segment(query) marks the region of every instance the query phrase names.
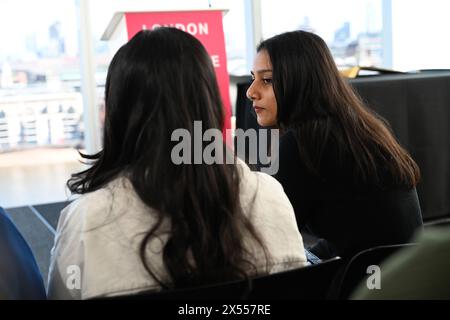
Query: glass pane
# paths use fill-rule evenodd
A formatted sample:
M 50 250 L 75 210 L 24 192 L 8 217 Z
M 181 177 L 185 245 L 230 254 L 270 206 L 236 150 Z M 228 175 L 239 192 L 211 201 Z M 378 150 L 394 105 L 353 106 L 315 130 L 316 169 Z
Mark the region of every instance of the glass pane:
M 1 0 L 0 5 L 0 197 L 0 205 L 6 208 L 31 204 L 66 200 L 65 183 L 72 173 L 80 169 L 81 165 L 77 161 L 77 151 L 72 147 L 83 147 L 83 102 L 80 90 L 80 64 L 78 42 L 78 27 L 75 0 Z
M 301 0 L 282 0 L 278 1 L 268 0 L 261 0 L 262 8 L 262 27 L 263 37 L 267 38 L 280 33 L 299 29 L 313 32 L 319 35 L 326 41 L 332 52 L 338 66 L 342 67 L 359 65 L 364 66 L 382 66 L 383 62 L 382 37 L 382 0 L 345 0 L 339 1 L 319 0 L 315 1 Z
M 392 2 L 392 34 L 393 46 L 392 50 L 393 60 L 393 68 L 403 71 L 407 71 L 427 69 L 450 69 L 450 39 L 448 32 L 450 29 L 450 21 L 448 14 L 450 11 L 450 2 L 447 0 L 434 0 L 422 1 L 412 0 L 408 1 L 402 0 L 396 0 Z
M 72 146 L 82 144 L 83 139 L 82 122 L 83 105 L 79 90 L 80 82 L 77 23 L 74 0 L 49 0 L 39 1 L 19 0 L 9 1 L 0 1 L 0 42 L 2 46 L 0 53 L 0 151 L 6 151 L 41 146 Z

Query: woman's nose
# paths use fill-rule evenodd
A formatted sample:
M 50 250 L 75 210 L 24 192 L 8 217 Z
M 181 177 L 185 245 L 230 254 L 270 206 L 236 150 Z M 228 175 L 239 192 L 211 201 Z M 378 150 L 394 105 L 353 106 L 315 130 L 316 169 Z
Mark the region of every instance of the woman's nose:
M 253 82 L 248 89 L 246 93 L 247 98 L 251 101 L 255 100 L 256 98 L 256 94 L 254 90 L 253 89 Z

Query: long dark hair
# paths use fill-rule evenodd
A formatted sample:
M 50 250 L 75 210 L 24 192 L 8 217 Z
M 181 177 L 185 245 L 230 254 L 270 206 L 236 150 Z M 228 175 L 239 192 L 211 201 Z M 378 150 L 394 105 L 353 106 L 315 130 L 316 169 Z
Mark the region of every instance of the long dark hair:
M 252 253 L 248 252 L 243 243 L 243 235 L 250 235 L 265 250 L 264 245 L 241 209 L 239 194 L 239 176 L 235 165 L 216 164 L 210 165 L 175 165 L 171 160 L 171 151 L 175 143 L 171 141 L 171 134 L 175 129 L 184 128 L 193 136 L 194 120 L 202 121 L 203 130 L 214 128 L 222 130 L 224 120 L 223 110 L 214 70 L 209 56 L 200 42 L 191 35 L 173 28 L 159 28 L 152 31 L 140 31 L 116 53 L 109 67 L 105 91 L 106 110 L 102 151 L 94 155 L 81 155 L 94 163 L 89 169 L 73 175 L 67 185 L 72 192 L 82 194 L 97 190 L 120 175 L 125 174 L 144 203 L 158 212 L 158 220 L 145 236 L 140 249 L 141 258 L 148 272 L 164 287 L 184 287 L 217 281 L 248 277 L 249 272 L 256 267 L 249 261 Z M 164 218 L 170 218 L 171 232 L 163 251 L 163 261 L 171 279 L 164 279 L 157 275 L 146 255 L 148 244 L 161 225 Z
M 345 168 L 350 157 L 353 167 L 353 180 L 358 184 L 385 186 L 393 184 L 408 187 L 416 186 L 420 178 L 419 168 L 411 157 L 398 143 L 391 132 L 386 121 L 365 106 L 361 99 L 339 73 L 332 56 L 325 42 L 317 35 L 303 31 L 294 31 L 281 34 L 261 42 L 257 49 L 258 53 L 263 50 L 269 54 L 273 70 L 273 86 L 278 108 L 277 117 L 278 125 L 284 130 L 292 130 L 299 146 L 300 156 L 311 173 L 320 175 L 322 161 L 330 146 L 337 151 L 337 158 L 333 159 L 338 167 Z

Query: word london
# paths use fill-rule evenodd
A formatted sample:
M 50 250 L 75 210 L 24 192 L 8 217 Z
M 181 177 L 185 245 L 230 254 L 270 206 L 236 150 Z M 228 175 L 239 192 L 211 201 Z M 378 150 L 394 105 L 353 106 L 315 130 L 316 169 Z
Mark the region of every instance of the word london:
M 153 30 L 160 27 L 173 27 L 179 29 L 188 33 L 194 36 L 199 35 L 208 35 L 209 33 L 209 27 L 208 23 L 189 23 L 185 24 L 181 23 L 170 23 L 166 24 L 153 24 L 149 29 L 145 23 L 142 27 L 143 31 L 148 29 Z

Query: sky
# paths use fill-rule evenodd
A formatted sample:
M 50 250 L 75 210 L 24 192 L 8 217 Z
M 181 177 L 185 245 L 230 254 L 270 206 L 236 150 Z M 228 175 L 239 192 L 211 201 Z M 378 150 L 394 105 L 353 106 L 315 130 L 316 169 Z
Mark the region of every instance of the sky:
M 23 0 L 0 0 L 0 57 L 7 55 L 14 55 L 22 52 L 25 48 L 25 37 L 34 33 L 37 35 L 37 44 L 46 43 L 48 36 L 48 25 L 57 21 L 64 21 L 63 28 L 63 33 L 73 40 L 73 45 L 68 47 L 68 51 L 75 50 L 74 45 L 76 46 L 77 36 L 77 23 L 75 7 L 75 2 L 72 0 L 41 0 L 37 1 Z
M 393 21 L 393 63 L 397 70 L 407 71 L 421 69 L 437 69 L 446 68 L 450 69 L 450 21 L 449 17 L 450 7 L 450 1 L 446 0 L 429 0 L 425 1 L 413 0 L 392 0 L 392 6 L 393 16 L 396 17 Z
M 382 29 L 381 0 L 341 0 L 337 1 L 321 0 L 309 1 L 311 0 L 262 0 L 262 4 L 263 36 L 266 38 L 282 32 L 296 29 L 305 16 L 309 16 L 310 23 L 326 42 L 332 42 L 335 30 L 341 27 L 345 21 L 351 22 L 351 37 L 355 38 L 359 32 L 368 30 L 374 32 Z M 371 8 L 369 16 L 368 8 Z

